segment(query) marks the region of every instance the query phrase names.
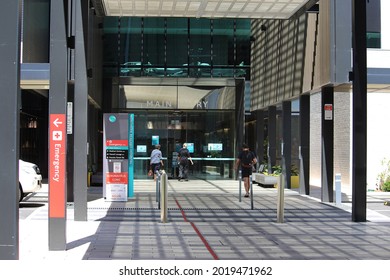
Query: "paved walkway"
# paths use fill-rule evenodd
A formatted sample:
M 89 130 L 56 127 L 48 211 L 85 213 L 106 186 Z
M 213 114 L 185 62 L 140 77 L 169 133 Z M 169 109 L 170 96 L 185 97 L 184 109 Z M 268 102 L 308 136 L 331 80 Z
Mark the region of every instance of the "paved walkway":
M 27 217 L 20 220 L 20 260 L 174 260 L 237 260 L 379 260 L 390 260 L 390 218 L 379 211 L 367 210 L 368 221 L 361 223 L 351 222 L 350 203 L 344 203 L 340 205 L 321 203 L 318 199 L 300 194 L 293 190 L 285 190 L 284 222 L 277 222 L 277 189 L 254 186 L 253 207 L 250 198 L 243 198 L 239 202 L 237 181 L 208 181 L 194 180 L 187 182 L 169 180 L 168 219 L 167 223 L 161 223 L 161 214 L 155 194 L 155 183 L 150 180 L 136 180 L 135 185 L 135 197 L 126 202 L 106 202 L 102 197 L 102 187 L 89 187 L 88 192 L 88 221 L 73 221 L 74 213 L 73 205 L 69 204 L 67 212 L 67 251 L 48 251 L 48 225 L 47 189 L 27 199 L 29 203 L 40 202 L 44 204 Z M 372 201 L 383 198 L 374 197 Z

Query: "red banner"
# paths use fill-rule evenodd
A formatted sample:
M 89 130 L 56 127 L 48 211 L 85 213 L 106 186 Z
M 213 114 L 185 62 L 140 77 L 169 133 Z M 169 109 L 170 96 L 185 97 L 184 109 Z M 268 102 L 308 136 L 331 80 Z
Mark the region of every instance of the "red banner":
M 128 173 L 126 172 L 115 173 L 113 172 L 109 172 L 107 173 L 106 174 L 106 183 L 109 184 L 128 184 Z
M 106 140 L 106 147 L 128 147 L 128 140 Z
M 50 114 L 49 127 L 49 203 L 49 218 L 64 218 L 66 209 L 66 177 L 66 135 L 66 118 L 65 114 Z

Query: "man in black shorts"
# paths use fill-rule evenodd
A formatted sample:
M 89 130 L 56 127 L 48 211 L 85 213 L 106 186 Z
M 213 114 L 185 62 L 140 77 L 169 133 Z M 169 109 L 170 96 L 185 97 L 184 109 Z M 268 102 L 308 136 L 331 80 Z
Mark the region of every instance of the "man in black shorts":
M 236 165 L 235 167 L 236 169 L 241 165 L 242 178 L 244 182 L 244 187 L 246 192 L 245 197 L 249 197 L 250 186 L 249 177 L 252 173 L 252 168 L 257 162 L 257 160 L 255 154 L 249 150 L 249 148 L 247 144 L 243 144 L 242 147 L 242 152 L 241 150 L 236 161 Z

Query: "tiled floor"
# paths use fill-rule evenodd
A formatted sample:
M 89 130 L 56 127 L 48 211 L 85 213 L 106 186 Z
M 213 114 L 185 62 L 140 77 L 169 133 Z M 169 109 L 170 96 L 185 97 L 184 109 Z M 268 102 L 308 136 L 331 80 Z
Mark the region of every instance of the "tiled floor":
M 254 186 L 253 204 L 250 198 L 238 197 L 238 181 L 212 181 L 192 180 L 188 182 L 168 181 L 168 216 L 167 223 L 161 222 L 161 214 L 156 197 L 155 183 L 149 180 L 135 182 L 135 197 L 126 202 L 106 202 L 102 197 L 102 187 L 89 187 L 88 222 L 78 222 L 73 220 L 73 205 L 69 205 L 67 216 L 67 251 L 49 251 L 47 244 L 48 232 L 47 205 L 37 208 L 30 216 L 20 221 L 20 259 L 52 259 L 93 260 L 136 260 L 167 259 L 190 260 L 198 259 L 205 260 L 219 259 L 224 260 L 244 259 L 289 260 L 319 259 L 323 260 L 374 259 L 390 259 L 390 218 L 372 211 L 368 213 L 369 221 L 361 223 L 352 222 L 349 202 L 337 207 L 333 204 L 322 203 L 317 199 L 299 194 L 292 190 L 284 190 L 284 222 L 278 222 L 277 201 L 277 189 Z

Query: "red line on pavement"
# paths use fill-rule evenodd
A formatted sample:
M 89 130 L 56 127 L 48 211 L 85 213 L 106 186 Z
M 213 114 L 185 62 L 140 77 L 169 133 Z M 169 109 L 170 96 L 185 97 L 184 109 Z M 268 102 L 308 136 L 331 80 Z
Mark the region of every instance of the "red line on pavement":
M 209 252 L 213 257 L 215 260 L 219 260 L 219 258 L 217 255 L 213 250 L 207 241 L 199 230 L 193 222 L 189 222 L 199 237 L 202 241 L 205 246 Z M 175 199 L 176 203 L 180 210 L 182 215 L 185 222 L 188 222 L 185 212 L 182 208 L 177 199 Z

